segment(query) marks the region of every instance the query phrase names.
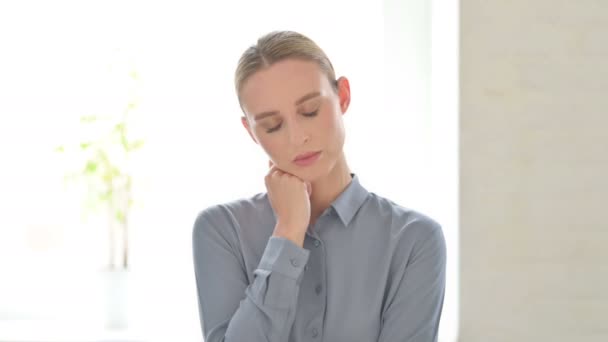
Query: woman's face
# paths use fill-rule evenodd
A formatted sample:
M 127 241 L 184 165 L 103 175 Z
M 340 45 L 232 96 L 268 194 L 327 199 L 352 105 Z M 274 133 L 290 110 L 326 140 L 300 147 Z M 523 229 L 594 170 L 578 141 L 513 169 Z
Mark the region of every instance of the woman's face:
M 289 59 L 275 63 L 269 67 L 255 73 L 245 82 L 241 92 L 241 102 L 245 115 L 242 119 L 242 123 L 254 141 L 259 144 L 277 167 L 304 180 L 312 181 L 318 177 L 326 174 L 332 169 L 341 155 L 345 136 L 342 114 L 346 112 L 350 99 L 349 81 L 343 77 L 338 80 L 338 93 L 333 89 L 327 77 L 315 62 Z M 299 154 L 321 151 L 315 162 L 307 166 L 300 166 L 293 161 Z

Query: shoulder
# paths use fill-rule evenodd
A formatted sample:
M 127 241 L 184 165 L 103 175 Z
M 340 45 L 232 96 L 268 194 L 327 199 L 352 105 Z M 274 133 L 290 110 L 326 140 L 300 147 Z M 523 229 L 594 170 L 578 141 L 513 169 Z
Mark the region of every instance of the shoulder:
M 387 221 L 392 236 L 406 234 L 412 237 L 424 238 L 441 232 L 442 228 L 439 222 L 425 213 L 412 208 L 401 205 L 390 199 L 373 192 L 371 192 L 366 204 L 368 212 L 381 218 Z
M 214 204 L 206 207 L 198 212 L 196 216 L 193 228 L 195 235 L 207 234 L 222 228 L 221 230 L 225 231 L 224 227 L 234 227 L 240 222 L 250 220 L 257 215 L 260 215 L 261 210 L 268 206 L 267 193 L 258 193 L 249 197 L 240 198 L 229 201 Z
M 442 227 L 438 221 L 425 213 L 396 203 L 390 199 L 371 193 L 368 205 L 371 205 L 377 210 L 382 223 L 377 228 L 381 230 L 385 237 L 386 249 L 390 256 L 390 273 L 394 279 L 400 279 L 406 270 L 413 266 L 424 272 L 432 272 L 445 269 L 446 261 L 446 246 Z
M 445 250 L 445 240 L 441 224 L 436 220 L 424 212 L 404 206 L 390 199 L 370 191 L 370 195 L 366 203 L 366 213 L 380 223 L 378 227 L 386 235 L 390 242 L 389 243 L 394 249 L 394 253 L 402 253 L 405 255 L 411 256 L 425 249 L 432 249 Z

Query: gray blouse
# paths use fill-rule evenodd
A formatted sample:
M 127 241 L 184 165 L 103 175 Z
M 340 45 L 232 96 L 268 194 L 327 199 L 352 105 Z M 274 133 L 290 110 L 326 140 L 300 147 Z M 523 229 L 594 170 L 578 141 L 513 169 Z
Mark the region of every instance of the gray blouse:
M 305 341 L 354 342 L 437 341 L 438 327 L 442 310 L 445 288 L 446 246 L 441 226 L 432 219 L 418 212 L 403 207 L 364 188 L 356 174 L 351 173 L 352 181 L 307 231 L 303 249 L 287 239 L 271 236 L 277 219 L 265 193 L 208 207 L 199 213 L 193 226 L 193 252 L 200 318 L 204 339 L 208 342 L 301 342 Z

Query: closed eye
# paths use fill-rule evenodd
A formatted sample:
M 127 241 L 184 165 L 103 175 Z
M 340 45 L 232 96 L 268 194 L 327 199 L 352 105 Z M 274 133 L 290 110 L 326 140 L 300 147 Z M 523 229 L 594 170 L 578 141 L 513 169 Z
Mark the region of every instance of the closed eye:
M 316 111 L 306 113 L 302 113 L 303 116 L 308 117 L 313 117 L 317 115 L 318 114 L 318 110 L 314 110 Z M 276 126 L 267 130 L 267 131 L 265 132 L 270 133 L 274 132 L 280 129 L 282 125 L 282 123 L 281 123 Z
M 318 111 L 318 110 L 315 111 L 307 113 L 303 113 L 304 116 L 309 117 L 313 117 L 317 115 Z
M 282 124 L 280 124 L 276 126 L 267 130 L 267 131 L 265 132 L 270 133 L 277 131 L 280 128 Z

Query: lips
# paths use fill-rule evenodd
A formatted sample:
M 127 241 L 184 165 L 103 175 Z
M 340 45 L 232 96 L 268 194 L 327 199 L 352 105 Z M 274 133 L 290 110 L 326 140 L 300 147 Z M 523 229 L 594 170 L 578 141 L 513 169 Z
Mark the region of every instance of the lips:
M 298 155 L 294 160 L 294 161 L 303 160 L 315 155 L 320 152 L 318 151 L 314 151 L 312 152 L 308 152 Z

